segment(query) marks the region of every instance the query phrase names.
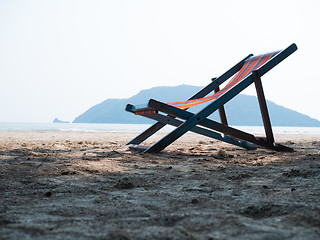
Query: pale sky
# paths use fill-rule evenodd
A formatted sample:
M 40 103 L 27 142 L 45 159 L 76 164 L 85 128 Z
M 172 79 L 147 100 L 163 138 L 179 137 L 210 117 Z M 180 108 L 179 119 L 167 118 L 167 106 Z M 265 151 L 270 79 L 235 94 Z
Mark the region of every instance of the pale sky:
M 320 15 L 320 0 L 270 0 L 266 1 L 248 0 L 227 0 L 221 1 L 189 0 L 107 0 L 103 1 L 87 0 L 0 0 L 0 122 L 51 122 L 55 118 L 71 121 L 92 106 L 110 98 L 127 98 L 136 94 L 141 90 L 157 86 L 174 86 L 184 84 L 203 86 L 208 84 L 211 78 L 219 76 L 250 53 L 257 54 L 282 49 L 293 43 L 297 44 L 298 50 L 286 60 L 262 77 L 266 98 L 278 104 L 305 114 L 320 120 L 320 75 L 319 71 L 320 37 L 319 31 Z M 243 93 L 252 95 L 256 92 L 252 86 Z

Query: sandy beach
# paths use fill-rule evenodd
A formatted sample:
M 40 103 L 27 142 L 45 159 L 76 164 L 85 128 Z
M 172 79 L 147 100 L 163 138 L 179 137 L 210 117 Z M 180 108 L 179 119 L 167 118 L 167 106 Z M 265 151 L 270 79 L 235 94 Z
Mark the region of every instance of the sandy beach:
M 143 154 L 130 151 L 125 143 L 135 136 L 135 133 L 77 132 L 0 132 L 0 239 L 191 239 L 320 239 L 320 135 L 276 135 L 276 141 L 295 149 L 294 153 L 285 153 L 262 149 L 248 151 L 194 134 L 187 134 L 159 154 Z M 146 144 L 153 142 L 157 138 L 151 138 Z

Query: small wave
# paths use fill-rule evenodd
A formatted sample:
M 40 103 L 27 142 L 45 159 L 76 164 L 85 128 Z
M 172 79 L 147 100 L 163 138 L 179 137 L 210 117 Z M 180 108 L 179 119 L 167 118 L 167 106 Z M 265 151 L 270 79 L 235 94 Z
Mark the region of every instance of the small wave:
M 0 131 L 59 131 L 68 132 L 66 131 L 75 132 L 141 132 L 151 126 L 150 124 L 103 124 L 81 123 L 0 123 Z M 273 127 L 273 132 L 276 134 L 320 134 L 320 127 Z M 261 126 L 236 126 L 235 128 L 248 132 L 258 134 L 263 134 L 265 129 Z M 174 128 L 170 126 L 165 126 L 160 132 L 169 132 Z

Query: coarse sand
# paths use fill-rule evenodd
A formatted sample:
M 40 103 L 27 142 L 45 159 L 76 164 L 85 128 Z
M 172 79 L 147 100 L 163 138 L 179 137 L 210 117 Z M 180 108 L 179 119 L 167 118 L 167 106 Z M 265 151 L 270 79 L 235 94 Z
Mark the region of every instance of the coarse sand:
M 158 154 L 144 154 L 130 151 L 126 144 L 136 133 L 78 132 L 9 132 L 0 132 L 0 239 L 179 239 L 320 239 L 320 135 L 280 135 L 275 137 L 278 142 L 295 149 L 292 153 L 277 152 L 264 149 L 246 150 L 191 133 L 186 135 Z M 157 134 L 145 143 L 149 145 L 164 134 Z

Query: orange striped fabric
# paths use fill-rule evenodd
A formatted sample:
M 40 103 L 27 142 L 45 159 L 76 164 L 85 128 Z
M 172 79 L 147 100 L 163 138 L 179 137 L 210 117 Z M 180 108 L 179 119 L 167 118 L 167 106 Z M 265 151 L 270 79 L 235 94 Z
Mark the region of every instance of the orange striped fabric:
M 135 115 L 141 115 L 150 114 L 154 114 L 158 112 L 155 110 L 142 110 L 140 111 L 134 112 Z
M 187 109 L 194 106 L 207 102 L 214 100 L 218 98 L 225 93 L 242 80 L 246 77 L 253 71 L 257 69 L 273 57 L 279 53 L 279 51 L 275 52 L 256 56 L 253 56 L 247 59 L 243 66 L 233 77 L 228 83 L 226 86 L 216 93 L 210 96 L 204 97 L 205 98 L 194 99 L 186 101 L 172 102 L 167 104 L 174 106 L 181 109 Z

